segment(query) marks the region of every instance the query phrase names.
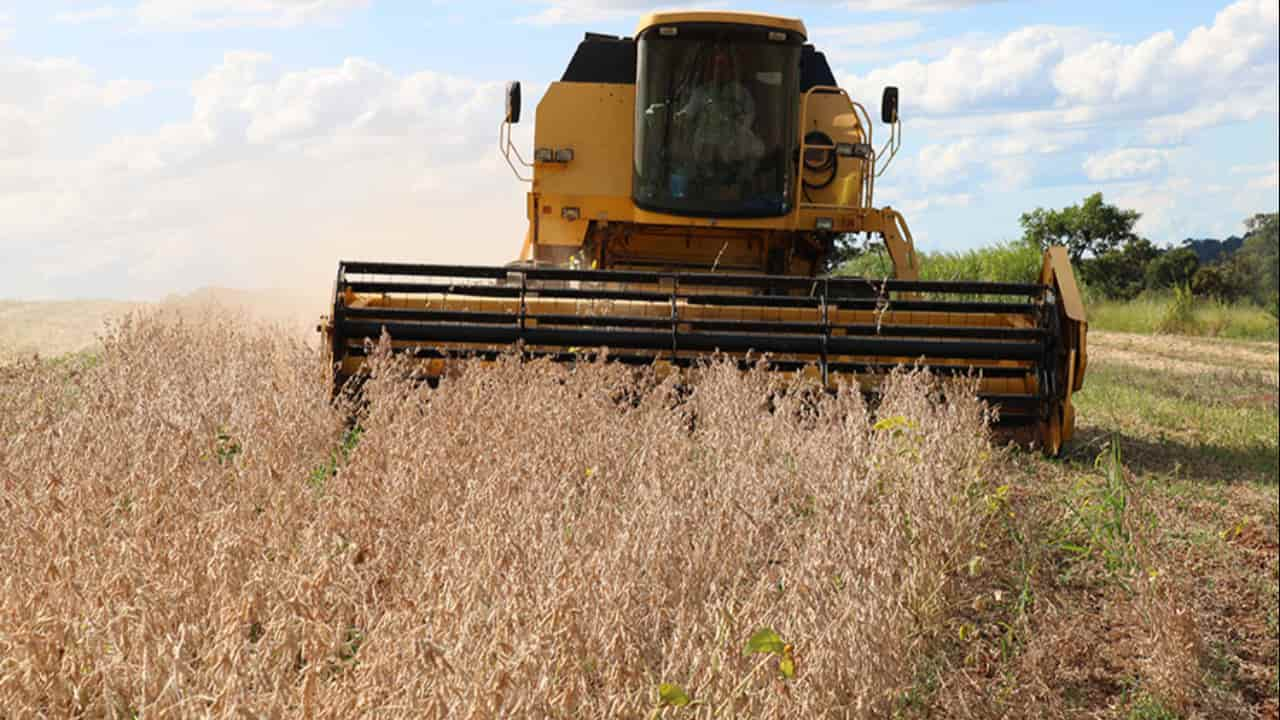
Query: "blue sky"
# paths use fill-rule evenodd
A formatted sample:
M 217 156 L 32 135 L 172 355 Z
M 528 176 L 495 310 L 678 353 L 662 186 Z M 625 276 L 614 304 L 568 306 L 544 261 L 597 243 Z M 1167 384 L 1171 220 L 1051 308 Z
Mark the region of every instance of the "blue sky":
M 328 284 L 339 257 L 494 263 L 514 257 L 523 235 L 523 191 L 495 152 L 504 80 L 524 80 L 528 103 L 559 76 L 584 30 L 630 35 L 641 12 L 666 4 L 628 0 L 528 0 L 500 3 L 357 0 L 57 0 L 0 2 L 0 204 L 1 296 L 24 298 L 153 298 L 206 286 L 311 288 Z M 885 83 L 901 86 L 905 148 L 878 187 L 876 201 L 904 211 L 922 249 L 960 249 L 1018 236 L 1017 215 L 1036 206 L 1061 207 L 1100 189 L 1108 200 L 1145 213 L 1139 230 L 1158 243 L 1241 232 L 1244 217 L 1277 208 L 1279 60 L 1275 1 L 1129 3 L 942 0 L 734 3 L 733 8 L 801 16 L 844 87 L 872 106 Z M 530 123 L 523 124 L 516 139 L 528 143 Z

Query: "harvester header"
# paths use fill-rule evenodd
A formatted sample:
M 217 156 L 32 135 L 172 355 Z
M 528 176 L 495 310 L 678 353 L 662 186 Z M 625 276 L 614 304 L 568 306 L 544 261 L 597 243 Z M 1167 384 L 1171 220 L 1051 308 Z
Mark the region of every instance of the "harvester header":
M 718 352 L 749 363 L 763 354 L 776 370 L 808 372 L 820 383 L 855 382 L 873 393 L 881 373 L 899 364 L 921 365 L 941 373 L 980 373 L 982 394 L 1000 409 L 1001 423 L 1055 453 L 1074 426 L 1070 398 L 1084 376 L 1086 324 L 1070 263 L 1059 247 L 1047 251 L 1038 283 L 921 282 L 911 234 L 901 213 L 873 203 L 875 179 L 885 171 L 901 144 L 897 88 L 884 88 L 880 113 L 889 135 L 877 149 L 867 109 L 838 87 L 824 55 L 807 42 L 807 28 L 798 20 L 754 13 L 682 11 L 647 14 L 631 38 L 589 33 L 536 106 L 533 149 L 526 159 L 511 140 L 511 125 L 521 120 L 521 85 L 510 83 L 499 138 L 501 151 L 520 180 L 529 183 L 525 209 L 529 224 L 517 261 L 501 267 L 342 262 L 327 330 L 338 385 L 360 372 L 368 342 L 388 333 L 394 349 L 421 357 L 428 376 L 438 376 L 457 358 L 516 352 L 568 361 L 601 354 L 615 361 L 685 367 Z M 882 241 L 894 265 L 892 279 L 831 277 L 826 274 L 839 236 L 863 232 Z

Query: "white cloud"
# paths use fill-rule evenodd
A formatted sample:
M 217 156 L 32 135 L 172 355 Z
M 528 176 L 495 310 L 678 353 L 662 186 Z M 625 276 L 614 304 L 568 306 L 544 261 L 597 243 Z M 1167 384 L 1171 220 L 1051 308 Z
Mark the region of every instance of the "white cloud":
M 1259 189 L 1275 188 L 1280 187 L 1280 162 L 1273 161 L 1268 164 L 1249 166 L 1248 173 L 1257 175 L 1248 181 L 1248 187 Z M 1236 173 L 1237 168 L 1233 168 L 1231 172 Z
M 120 7 L 108 5 L 85 9 L 59 12 L 53 16 L 54 22 L 65 24 L 82 24 L 106 21 L 117 19 L 126 15 L 126 11 Z
M 1264 189 L 1280 187 L 1280 162 L 1272 161 L 1262 163 L 1238 165 L 1232 167 L 1229 172 L 1233 175 L 1252 176 L 1248 180 L 1246 186 L 1252 189 Z
M 1130 47 L 1108 43 L 1099 43 L 1078 50 L 1053 69 L 1053 83 L 1064 98 L 1074 103 L 1095 105 L 1129 100 L 1141 95 L 1162 100 L 1176 91 L 1173 80 L 1160 65 L 1160 60 L 1170 58 L 1177 47 L 1173 32 L 1160 32 Z
M 935 56 L 938 49 L 929 42 L 904 42 L 918 37 L 925 32 L 925 24 L 912 20 L 829 27 L 810 28 L 810 39 L 833 66 L 856 64 L 865 65 L 901 57 L 919 58 Z M 952 50 L 954 46 L 947 46 L 946 51 Z
M 932 191 L 936 188 L 978 185 L 985 190 L 1012 190 L 1023 186 L 1033 176 L 1040 157 L 1055 154 L 1065 149 L 1061 138 L 1038 132 L 1028 132 L 993 138 L 968 137 L 952 142 L 927 144 L 921 147 L 910 168 L 900 166 L 895 172 L 914 175 L 922 190 Z
M 969 31 L 961 35 L 942 38 L 930 38 L 926 36 L 916 41 L 878 44 L 859 44 L 855 38 L 845 45 L 831 45 L 819 37 L 815 42 L 819 51 L 824 53 L 833 67 L 848 67 L 853 66 L 870 67 L 909 60 L 927 62 L 944 56 L 960 48 L 970 49 L 976 51 L 990 46 L 995 39 L 992 35 L 982 31 Z
M 917 155 L 916 174 L 923 186 L 928 187 L 964 179 L 972 169 L 985 161 L 985 157 L 981 151 L 978 141 L 970 138 L 951 144 L 933 144 L 922 146 Z
M 1178 210 L 1178 196 L 1190 187 L 1190 182 L 1185 178 L 1171 178 L 1161 183 L 1144 183 L 1131 186 L 1108 201 L 1124 208 L 1138 210 L 1142 214 L 1135 226 L 1135 230 L 1138 234 L 1149 237 L 1167 237 L 1172 233 L 1177 233 L 1180 225 L 1187 227 L 1193 227 Z
M 1225 124 L 1252 120 L 1269 115 L 1274 117 L 1280 109 L 1280 99 L 1276 84 L 1260 88 L 1239 88 L 1229 91 L 1229 98 L 1215 101 L 1207 101 L 1212 95 L 1206 94 L 1202 102 L 1179 112 L 1172 112 L 1148 119 L 1144 124 L 1147 141 L 1154 143 L 1180 143 L 1197 131 Z
M 1065 182 L 1060 162 L 1042 162 L 1035 157 L 1068 152 L 1093 154 L 1070 162 L 1090 180 L 1119 180 L 1159 173 L 1159 152 L 1149 146 L 1179 144 L 1205 128 L 1275 115 L 1280 109 L 1276 4 L 1268 0 L 1240 0 L 1217 13 L 1212 24 L 1196 28 L 1180 39 L 1172 32 L 1158 32 L 1130 45 L 1101 40 L 1090 30 L 1052 26 L 1026 27 L 979 45 L 967 42 L 933 61 L 909 60 L 874 69 L 864 74 L 844 74 L 842 85 L 863 101 L 875 117 L 881 87 L 894 84 L 901 88 L 902 117 L 909 133 L 923 133 L 933 141 L 919 150 L 919 174 L 922 187 L 939 188 L 986 177 L 1004 185 L 1048 173 Z M 1023 145 L 1031 156 L 988 151 L 995 144 Z M 1148 148 L 1119 153 L 1137 141 Z
M 921 195 L 904 201 L 895 208 L 909 216 L 935 208 L 954 208 L 967 207 L 973 202 L 973 195 L 969 193 L 936 194 Z
M 367 6 L 370 0 L 141 0 L 133 12 L 142 25 L 159 29 L 187 30 L 238 27 L 293 27 L 313 22 L 333 21 L 351 10 Z
M 1266 189 L 1270 188 L 1272 189 L 1280 187 L 1280 172 L 1274 171 L 1267 176 L 1256 178 L 1250 181 L 1249 186 L 1251 188 Z
M 857 96 L 867 98 L 878 97 L 880 87 L 897 84 L 902 90 L 904 118 L 914 111 L 929 114 L 945 114 L 976 108 L 988 110 L 1027 107 L 1050 102 L 1055 94 L 1048 74 L 1065 55 L 1064 40 L 1072 35 L 1072 30 L 1047 26 L 1031 26 L 1011 33 L 985 47 L 958 47 L 937 61 L 926 63 L 913 60 L 874 70 L 863 76 L 851 75 L 846 78 L 845 85 Z
M 88 113 L 117 106 L 128 100 L 146 94 L 151 87 L 145 83 L 123 79 L 107 82 L 99 82 L 93 70 L 74 59 L 53 58 L 0 57 L 0 128 L 4 129 L 0 143 L 0 162 L 7 155 L 36 153 L 44 143 L 52 143 L 65 131 L 85 119 Z
M 204 284 L 297 287 L 323 293 L 340 256 L 451 262 L 503 262 L 517 254 L 524 231 L 524 185 L 511 178 L 494 145 L 503 102 L 502 83 L 476 81 L 433 72 L 396 73 L 362 58 L 298 72 L 281 72 L 268 55 L 235 51 L 193 84 L 189 117 L 149 132 L 118 137 L 68 158 L 46 147 L 23 163 L 44 170 L 13 193 L 0 192 L 0 243 L 23 273 L 0 271 L 6 294 L 49 296 L 77 294 L 154 297 Z M 98 102 L 105 108 L 108 83 L 96 84 Z M 529 145 L 529 126 L 517 127 L 522 147 Z
M 1276 5 L 1268 0 L 1241 0 L 1218 13 L 1212 26 L 1195 28 L 1181 44 L 1171 32 L 1159 32 L 1131 46 L 1097 41 L 1091 31 L 1053 26 L 1033 26 L 1014 31 L 982 48 L 960 46 L 935 62 L 907 61 L 848 78 L 848 84 L 856 89 L 877 91 L 880 86 L 891 84 L 902 86 L 904 105 L 924 114 L 947 114 L 1021 106 L 1058 107 L 1065 112 L 1082 107 L 1106 107 L 1113 116 L 1138 106 L 1150 115 L 1197 106 L 1206 98 L 1249 96 L 1276 85 L 1278 51 Z
M 608 21 L 635 16 L 642 11 L 660 9 L 670 9 L 674 6 L 696 6 L 699 10 L 724 7 L 731 4 L 722 0 L 695 3 L 647 0 L 542 0 L 543 9 L 519 21 L 534 24 L 582 24 Z M 1002 0 L 854 0 L 850 2 L 831 3 L 837 6 L 857 12 L 921 12 L 925 13 L 958 9 L 997 2 Z
M 959 9 L 998 2 L 1002 0 L 854 0 L 845 4 L 848 9 L 855 11 L 935 12 Z
M 127 80 L 102 81 L 91 68 L 73 59 L 0 57 L 0 249 L 10 261 L 5 267 L 16 276 L 3 278 L 9 294 L 23 291 L 36 296 L 48 276 L 39 258 L 61 246 L 56 230 L 67 223 L 83 221 L 86 228 L 92 228 L 93 219 L 82 214 L 85 199 L 105 189 L 75 181 L 84 154 L 90 152 L 79 136 L 89 123 L 131 97 L 147 92 L 146 84 Z M 91 241 L 64 256 L 68 265 L 88 263 L 104 244 L 99 234 L 88 234 Z
M 1095 153 L 1088 156 L 1083 164 L 1084 173 L 1090 180 L 1101 182 L 1147 177 L 1158 174 L 1166 170 L 1170 152 L 1166 150 L 1143 148 L 1126 148 L 1106 153 Z
M 911 20 L 816 28 L 810 31 L 811 40 L 829 55 L 832 48 L 841 48 L 853 45 L 860 46 L 878 46 L 894 43 L 919 36 L 924 30 L 924 25 L 920 21 Z
M 531 15 L 520 18 L 516 22 L 537 25 L 573 25 L 603 23 L 637 17 L 644 12 L 669 7 L 671 3 L 654 2 L 653 0 L 555 0 L 546 4 L 543 9 Z M 723 6 L 722 2 L 703 6 L 704 8 Z
M 1250 120 L 1276 110 L 1277 57 L 1280 50 L 1276 4 L 1270 0 L 1240 0 L 1218 13 L 1212 25 L 1194 28 L 1180 44 L 1172 32 L 1160 32 L 1133 46 L 1100 42 L 1070 56 L 1054 70 L 1054 82 L 1061 94 L 1061 103 L 1110 106 L 1113 112 L 1146 115 L 1147 140 L 1158 143 L 1178 142 L 1190 132 L 1225 123 Z
M 1249 175 L 1267 172 L 1277 167 L 1276 161 L 1270 161 L 1261 163 L 1241 164 L 1232 166 L 1229 171 L 1231 175 Z
M 1192 72 L 1208 71 L 1212 77 L 1223 77 L 1260 63 L 1275 65 L 1277 61 L 1277 27 L 1280 23 L 1280 8 L 1269 0 L 1242 0 L 1227 7 L 1216 15 L 1213 25 L 1194 29 L 1172 58 L 1180 68 Z
M 1225 186 L 1206 186 L 1200 177 L 1177 175 L 1157 181 L 1132 183 L 1106 200 L 1119 206 L 1138 210 L 1143 215 L 1135 226 L 1136 233 L 1159 242 L 1174 243 L 1188 237 L 1224 237 L 1243 234 L 1243 219 L 1263 209 L 1276 207 L 1274 191 Z M 1195 198 L 1197 202 L 1189 202 L 1188 198 Z
M 526 24 L 547 26 L 556 25 L 603 23 L 635 16 L 635 12 L 625 10 L 585 7 L 571 7 L 563 5 L 556 5 L 544 9 L 536 14 L 520 18 L 518 22 Z
M 1243 220 L 1259 212 L 1275 211 L 1276 205 L 1276 162 L 1269 164 L 1271 174 L 1254 177 L 1244 183 L 1206 183 L 1202 174 L 1174 174 L 1161 179 L 1142 180 L 1122 185 L 1106 200 L 1122 207 L 1138 210 L 1143 216 L 1134 228 L 1139 234 L 1161 242 L 1175 243 L 1187 237 L 1221 237 L 1244 234 Z M 1231 174 L 1253 174 L 1266 171 L 1268 164 L 1231 167 Z

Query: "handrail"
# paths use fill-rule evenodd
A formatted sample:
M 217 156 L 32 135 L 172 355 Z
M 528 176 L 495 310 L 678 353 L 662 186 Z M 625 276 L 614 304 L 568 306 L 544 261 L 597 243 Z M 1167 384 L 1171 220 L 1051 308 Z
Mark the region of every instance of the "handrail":
M 848 102 L 850 109 L 856 117 L 860 108 L 864 118 L 858 118 L 868 146 L 873 148 L 873 157 L 864 160 L 862 172 L 863 176 L 864 207 L 871 207 L 870 183 L 873 182 L 875 158 L 872 134 L 873 130 L 865 109 L 851 98 L 845 90 L 837 86 L 815 85 L 806 91 L 802 97 L 800 119 L 800 140 L 799 153 L 800 161 L 795 184 L 794 194 L 797 209 L 835 207 L 847 209 L 848 205 L 827 205 L 815 203 L 806 203 L 803 199 L 804 168 L 803 163 L 804 154 L 807 149 L 826 149 L 831 146 L 805 143 L 808 104 L 811 96 L 816 92 L 839 94 Z
M 862 168 L 863 176 L 863 207 L 873 207 L 873 198 L 874 182 L 876 175 L 874 168 L 877 161 L 877 155 L 873 153 L 872 157 L 867 159 Z M 850 100 L 856 112 L 860 110 L 867 132 L 867 145 L 873 148 L 871 137 L 871 122 L 869 113 L 861 103 Z

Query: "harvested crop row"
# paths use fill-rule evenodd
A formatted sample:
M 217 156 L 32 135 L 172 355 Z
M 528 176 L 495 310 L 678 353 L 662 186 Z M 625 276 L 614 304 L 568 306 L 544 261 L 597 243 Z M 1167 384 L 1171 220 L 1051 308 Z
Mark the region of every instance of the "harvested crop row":
M 941 620 L 950 577 L 970 560 L 982 519 L 983 484 L 993 471 L 984 410 L 969 392 L 914 375 L 890 376 L 874 417 L 858 392 L 816 395 L 767 375 L 713 364 L 688 388 L 616 366 L 502 362 L 445 379 L 436 389 L 403 381 L 393 360 L 376 360 L 357 432 L 344 432 L 344 414 L 327 403 L 324 362 L 303 345 L 217 317 L 196 326 L 145 315 L 115 330 L 95 363 L 9 365 L 0 378 L 0 487 L 7 521 L 0 544 L 0 706 L 17 714 L 262 715 L 452 717 L 532 716 L 644 717 L 656 707 L 659 685 L 669 682 L 693 703 L 678 712 L 709 715 L 881 716 L 909 681 L 921 648 Z M 744 654 L 749 637 L 767 626 L 784 642 L 795 672 L 779 673 L 781 654 Z

